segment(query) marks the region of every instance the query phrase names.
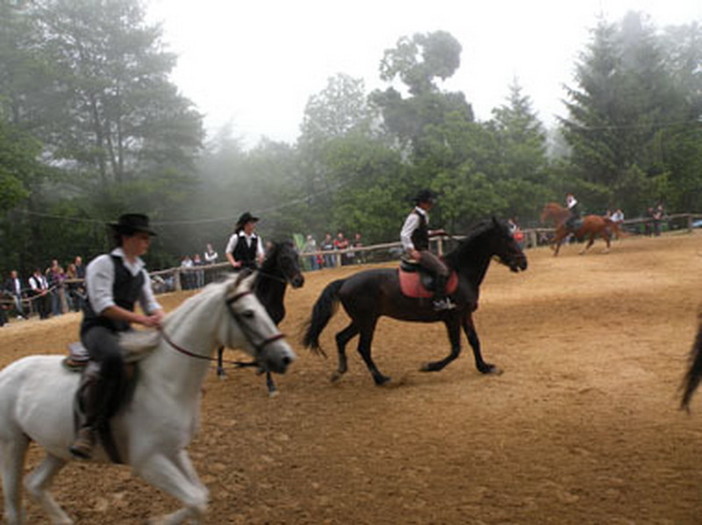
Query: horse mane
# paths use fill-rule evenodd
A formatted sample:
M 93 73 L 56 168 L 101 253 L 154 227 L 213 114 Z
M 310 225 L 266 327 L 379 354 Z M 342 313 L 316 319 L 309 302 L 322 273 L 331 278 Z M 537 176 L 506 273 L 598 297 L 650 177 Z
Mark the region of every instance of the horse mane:
M 445 255 L 444 259 L 448 262 L 451 267 L 455 268 L 459 266 L 459 261 L 463 259 L 466 254 L 474 251 L 474 243 L 487 232 L 494 230 L 496 222 L 500 227 L 507 228 L 503 222 L 492 219 L 484 219 L 472 227 L 463 239 L 459 240 L 457 247 Z
M 161 331 L 156 329 L 150 328 L 151 329 L 133 330 L 121 333 L 119 336 L 119 343 L 126 353 L 126 360 L 131 361 L 137 360 L 149 353 L 156 348 L 161 341 L 162 337 Z M 197 293 L 188 298 L 175 309 L 167 314 L 164 318 L 162 324 L 165 327 L 174 322 L 178 324 L 178 319 L 186 312 L 190 311 L 204 300 L 216 294 L 221 294 L 233 280 L 237 279 L 237 275 L 232 275 L 220 281 L 216 281 L 208 284 Z

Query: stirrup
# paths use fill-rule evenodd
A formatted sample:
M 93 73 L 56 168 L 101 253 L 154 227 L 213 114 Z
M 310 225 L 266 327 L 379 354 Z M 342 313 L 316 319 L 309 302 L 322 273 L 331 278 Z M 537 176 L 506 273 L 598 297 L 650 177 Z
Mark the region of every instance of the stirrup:
M 435 311 L 439 311 L 450 310 L 456 308 L 456 304 L 451 301 L 448 297 L 440 299 L 435 299 L 433 302 L 433 307 Z

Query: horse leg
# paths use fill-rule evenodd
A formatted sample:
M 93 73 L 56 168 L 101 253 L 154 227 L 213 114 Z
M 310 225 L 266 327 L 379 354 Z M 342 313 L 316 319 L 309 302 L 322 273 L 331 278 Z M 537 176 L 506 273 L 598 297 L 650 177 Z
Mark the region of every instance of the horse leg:
M 611 235 L 605 231 L 602 235 L 602 237 L 606 243 L 606 247 L 603 251 L 603 253 L 609 253 L 611 244 Z
M 502 370 L 495 365 L 485 362 L 483 359 L 481 351 L 481 345 L 473 321 L 471 313 L 466 313 L 462 321 L 463 328 L 474 354 L 475 364 L 478 371 L 484 374 L 502 374 Z
M 338 358 L 338 367 L 336 372 L 332 375 L 331 380 L 333 382 L 340 380 L 343 375 L 347 372 L 348 367 L 347 363 L 346 346 L 350 340 L 358 334 L 359 330 L 355 323 L 351 322 L 350 324 L 335 336 L 337 346 Z
M 375 328 L 377 321 L 377 317 L 363 324 L 365 325 L 360 328 L 360 335 L 358 347 L 357 349 L 371 374 L 376 385 L 381 386 L 390 381 L 391 378 L 382 374 L 377 367 L 372 359 L 371 352 L 371 346 Z
M 269 397 L 273 397 L 278 396 L 279 392 L 270 372 L 266 372 L 266 383 L 268 391 Z
M 191 474 L 187 471 L 194 468 L 181 456 L 187 453 L 182 449 L 174 459 L 163 454 L 155 454 L 147 458 L 137 466 L 134 465 L 135 470 L 145 481 L 171 495 L 182 502 L 186 507 L 171 514 L 152 520 L 151 523 L 176 524 L 190 520 L 194 523 L 202 523 L 206 511 L 209 494 L 207 490 L 198 479 L 191 479 Z
M 580 255 L 584 255 L 587 251 L 593 245 L 594 241 L 594 234 L 591 234 L 589 237 L 588 243 L 586 245 L 580 253 Z
M 8 438 L 3 438 L 0 442 L 0 463 L 4 500 L 4 521 L 9 525 L 18 525 L 24 522 L 24 516 L 21 504 L 21 480 L 26 453 L 29 445 L 29 438 L 18 432 Z
M 451 352 L 447 357 L 439 361 L 429 362 L 422 366 L 420 370 L 426 372 L 435 372 L 441 370 L 460 355 L 461 350 L 460 339 L 460 326 L 457 317 L 444 322 L 447 329 L 449 338 L 451 345 Z
M 73 521 L 56 502 L 48 490 L 55 475 L 66 465 L 66 461 L 51 454 L 47 454 L 42 463 L 25 477 L 24 484 L 28 492 L 50 517 L 53 524 L 71 524 Z
M 223 379 L 227 375 L 224 369 L 223 364 L 223 355 L 224 347 L 219 347 L 217 351 L 217 367 L 216 371 L 218 378 Z

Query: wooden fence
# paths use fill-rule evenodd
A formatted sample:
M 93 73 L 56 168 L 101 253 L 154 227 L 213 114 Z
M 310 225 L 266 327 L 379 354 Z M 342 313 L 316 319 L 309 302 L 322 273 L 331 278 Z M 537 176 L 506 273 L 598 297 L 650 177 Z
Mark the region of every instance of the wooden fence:
M 231 271 L 231 265 L 227 262 L 193 267 L 176 267 L 150 272 L 154 290 L 157 294 L 199 288 Z M 333 267 L 349 264 L 362 264 L 372 262 L 385 262 L 399 259 L 402 252 L 400 241 L 338 250 L 323 250 L 299 254 L 305 270 L 309 270 L 308 258 L 314 257 L 333 261 Z M 670 214 L 660 221 L 655 221 L 650 218 L 636 218 L 623 221 L 623 229 L 632 234 L 653 234 L 674 230 L 691 232 L 695 226 L 695 221 L 699 221 L 702 227 L 702 214 L 697 213 Z M 547 244 L 554 232 L 554 228 L 526 228 L 522 230 L 524 234 L 523 247 L 527 249 Z M 433 239 L 434 249 L 439 254 L 443 253 L 447 244 L 461 237 L 447 236 Z M 35 312 L 34 298 L 26 295 L 22 300 L 26 308 L 25 312 Z M 6 296 L 0 299 L 0 307 L 8 308 L 14 306 L 14 300 Z M 79 279 L 67 282 L 81 282 Z M 347 256 L 353 254 L 352 259 Z

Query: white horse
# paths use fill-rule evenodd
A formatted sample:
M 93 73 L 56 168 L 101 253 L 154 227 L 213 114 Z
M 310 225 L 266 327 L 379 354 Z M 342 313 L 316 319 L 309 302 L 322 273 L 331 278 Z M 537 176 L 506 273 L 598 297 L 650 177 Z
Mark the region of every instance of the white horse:
M 210 284 L 198 294 L 190 298 L 164 319 L 162 331 L 139 331 L 123 335 L 123 346 L 130 351 L 153 349 L 139 361 L 139 377 L 131 402 L 112 419 L 112 429 L 121 459 L 147 482 L 180 500 L 185 507 L 160 519 L 161 523 L 201 522 L 207 507 L 208 490 L 199 479 L 186 450 L 197 428 L 201 387 L 210 365 L 211 354 L 220 346 L 243 348 L 266 370 L 283 373 L 296 356 L 251 291 L 252 277 L 230 279 L 224 282 Z M 21 506 L 21 480 L 26 452 L 32 440 L 48 453 L 42 463 L 25 477 L 24 486 L 55 523 L 67 524 L 73 522 L 48 492 L 52 479 L 71 458 L 68 448 L 74 438 L 73 404 L 80 375 L 63 368 L 61 355 L 36 355 L 17 360 L 0 372 L 0 459 L 4 498 L 4 517 L 7 524 L 22 524 L 24 515 Z M 110 462 L 102 446 L 96 448 L 93 461 Z

